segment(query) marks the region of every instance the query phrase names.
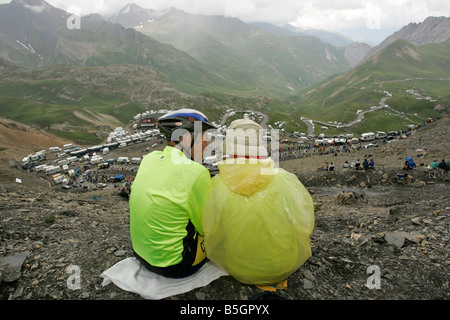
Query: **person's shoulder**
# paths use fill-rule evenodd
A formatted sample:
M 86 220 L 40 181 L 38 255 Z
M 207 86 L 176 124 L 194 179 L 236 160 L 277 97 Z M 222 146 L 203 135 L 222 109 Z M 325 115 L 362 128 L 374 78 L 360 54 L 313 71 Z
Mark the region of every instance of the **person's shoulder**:
M 183 162 L 179 167 L 185 177 L 190 180 L 194 180 L 201 176 L 206 176 L 210 177 L 210 174 L 207 168 L 202 165 L 196 162 L 189 159 L 189 161 Z
M 276 169 L 275 170 L 274 177 L 279 179 L 283 179 L 298 180 L 298 177 L 294 174 L 282 168 L 278 168 Z
M 152 159 L 160 158 L 163 152 L 161 151 L 154 151 L 152 152 L 147 154 L 142 157 L 141 165 L 142 165 L 149 162 L 150 161 L 154 160 Z

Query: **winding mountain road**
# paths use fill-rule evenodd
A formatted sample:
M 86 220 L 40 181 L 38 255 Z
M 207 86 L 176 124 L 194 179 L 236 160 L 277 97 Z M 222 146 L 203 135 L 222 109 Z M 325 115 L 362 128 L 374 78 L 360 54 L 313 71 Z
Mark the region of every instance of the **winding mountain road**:
M 304 118 L 301 120 L 307 125 L 308 131 L 308 135 L 314 136 L 314 123 L 326 126 L 333 127 L 350 127 L 358 123 L 364 119 L 365 114 L 381 110 L 385 108 L 388 108 L 399 115 L 405 116 L 404 114 L 396 110 L 389 106 L 385 103 L 388 97 L 383 97 L 380 102 L 379 106 L 375 106 L 368 110 L 363 111 L 358 113 L 356 119 L 352 121 L 345 124 L 340 124 L 323 122 L 318 120 L 315 120 Z M 412 122 L 411 120 L 405 117 L 408 120 Z
M 315 124 L 319 124 L 324 126 L 333 127 L 344 128 L 353 126 L 360 122 L 364 119 L 365 114 L 381 110 L 387 108 L 396 113 L 400 116 L 403 116 L 406 120 L 414 122 L 407 118 L 405 114 L 394 109 L 386 104 L 386 100 L 387 100 L 389 96 L 386 96 L 381 99 L 378 106 L 374 106 L 367 110 L 357 113 L 356 119 L 350 122 L 344 124 L 332 123 L 325 122 L 306 118 L 302 118 L 302 121 L 306 124 L 307 128 L 307 136 L 314 136 L 315 128 Z M 267 114 L 257 111 L 246 110 L 248 111 L 234 111 L 226 112 L 223 116 L 220 122 L 220 126 L 224 126 L 231 113 L 254 113 L 262 117 L 260 124 L 264 129 L 268 129 L 269 118 Z

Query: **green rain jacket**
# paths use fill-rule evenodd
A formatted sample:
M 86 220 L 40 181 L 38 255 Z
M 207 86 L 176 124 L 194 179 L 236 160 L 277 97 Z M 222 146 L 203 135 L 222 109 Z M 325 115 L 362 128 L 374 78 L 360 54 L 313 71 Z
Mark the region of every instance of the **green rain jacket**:
M 130 212 L 130 233 L 134 251 L 151 265 L 157 267 L 165 267 L 175 265 L 182 261 L 183 241 L 188 234 L 188 225 L 194 226 L 196 233 L 192 236 L 196 237 L 198 233 L 203 235 L 202 220 L 202 211 L 207 198 L 210 186 L 210 175 L 208 170 L 201 165 L 187 158 L 180 150 L 168 146 L 162 151 L 155 151 L 144 157 L 131 188 L 129 204 Z
M 211 188 L 203 215 L 203 224 L 207 256 L 240 282 L 259 285 L 267 285 L 279 282 L 285 279 L 296 270 L 311 256 L 310 241 L 309 237 L 314 227 L 314 205 L 311 196 L 296 176 L 282 169 L 275 169 L 271 158 L 251 163 L 248 159 L 243 163 L 219 163 L 220 173 L 211 180 Z

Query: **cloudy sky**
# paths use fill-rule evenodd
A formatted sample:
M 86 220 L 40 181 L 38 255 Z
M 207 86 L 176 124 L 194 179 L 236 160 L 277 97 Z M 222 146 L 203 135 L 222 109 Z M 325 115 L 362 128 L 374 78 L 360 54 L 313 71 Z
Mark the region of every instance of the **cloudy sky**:
M 364 41 L 373 44 L 381 42 L 386 37 L 411 22 L 421 22 L 430 16 L 450 16 L 450 1 L 446 0 L 76 0 L 45 0 L 52 5 L 70 12 L 70 8 L 79 8 L 82 15 L 93 13 L 110 14 L 118 11 L 128 3 L 133 2 L 144 8 L 151 9 L 165 9 L 169 7 L 174 7 L 195 14 L 222 15 L 226 16 L 237 17 L 246 22 L 264 21 L 279 25 L 288 23 L 303 29 L 319 29 L 341 33 L 357 41 Z M 9 3 L 11 0 L 0 0 L 0 3 Z

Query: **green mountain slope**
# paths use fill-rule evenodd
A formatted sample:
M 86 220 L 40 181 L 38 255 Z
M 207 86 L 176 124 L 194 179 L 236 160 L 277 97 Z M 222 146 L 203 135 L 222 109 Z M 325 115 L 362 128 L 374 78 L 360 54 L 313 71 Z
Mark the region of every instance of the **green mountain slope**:
M 99 14 L 80 18 L 80 29 L 71 29 L 67 27 L 67 21 L 71 15 L 64 11 L 51 6 L 43 0 L 15 0 L 8 4 L 0 5 L 0 57 L 17 65 L 32 68 L 49 66 L 54 64 L 85 66 L 104 66 L 116 64 L 132 64 L 144 66 L 151 66 L 167 77 L 169 81 L 182 91 L 192 94 L 196 94 L 203 91 L 225 89 L 232 90 L 238 88 L 236 84 L 209 71 L 187 54 L 176 49 L 172 46 L 161 43 L 132 29 L 127 29 L 120 25 L 105 21 Z
M 381 99 L 386 98 L 385 103 L 399 111 L 411 114 L 417 113 L 421 117 L 439 116 L 439 111 L 450 105 L 450 41 L 418 47 L 414 46 L 405 40 L 398 40 L 365 63 L 343 74 L 326 81 L 316 87 L 302 92 L 288 100 L 298 109 L 296 116 L 303 116 L 328 121 L 348 122 L 355 119 L 357 110 L 367 110 L 374 106 L 380 105 Z M 390 120 L 385 118 L 385 122 Z
M 20 68 L 0 59 L 0 108 L 2 116 L 52 131 L 58 135 L 80 143 L 93 144 L 102 140 L 104 134 L 116 126 L 124 126 L 135 115 L 149 109 L 153 110 L 192 107 L 200 109 L 212 119 L 217 121 L 223 111 L 232 108 L 239 110 L 257 110 L 268 114 L 272 124 L 276 121 L 286 121 L 288 132 L 307 130 L 300 117 L 308 117 L 315 120 L 348 122 L 356 119 L 356 110 L 368 110 L 373 106 L 379 105 L 382 99 L 396 110 L 407 115 L 399 115 L 388 108 L 365 115 L 365 120 L 347 130 L 356 133 L 372 130 L 398 130 L 413 122 L 422 122 L 428 117 L 437 117 L 450 106 L 450 88 L 448 56 L 450 42 L 417 47 L 400 40 L 366 63 L 350 71 L 288 98 L 283 101 L 262 96 L 252 97 L 242 97 L 213 92 L 193 96 L 182 93 L 154 68 L 146 66 L 124 65 L 81 67 L 61 65 L 37 69 Z
M 175 89 L 154 69 L 150 67 L 141 67 L 129 65 L 100 67 L 86 67 L 64 66 L 59 65 L 36 70 L 9 66 L 0 73 L 0 108 L 2 116 L 47 130 L 56 130 L 56 134 L 70 138 L 91 142 L 101 139 L 95 134 L 125 124 L 135 115 L 141 112 L 147 107 L 155 107 L 162 101 L 175 101 L 185 96 Z
M 231 107 L 259 110 L 270 104 L 269 99 L 262 97 L 246 98 L 210 92 L 194 96 L 188 95 L 178 90 L 154 68 L 146 66 L 121 65 L 85 67 L 59 65 L 37 69 L 31 69 L 14 66 L 0 59 L 0 116 L 43 129 L 81 144 L 98 144 L 113 129 L 118 126 L 124 126 L 137 114 L 147 110 L 173 109 L 187 107 L 194 107 L 202 111 L 212 119 L 217 121 L 223 111 Z

